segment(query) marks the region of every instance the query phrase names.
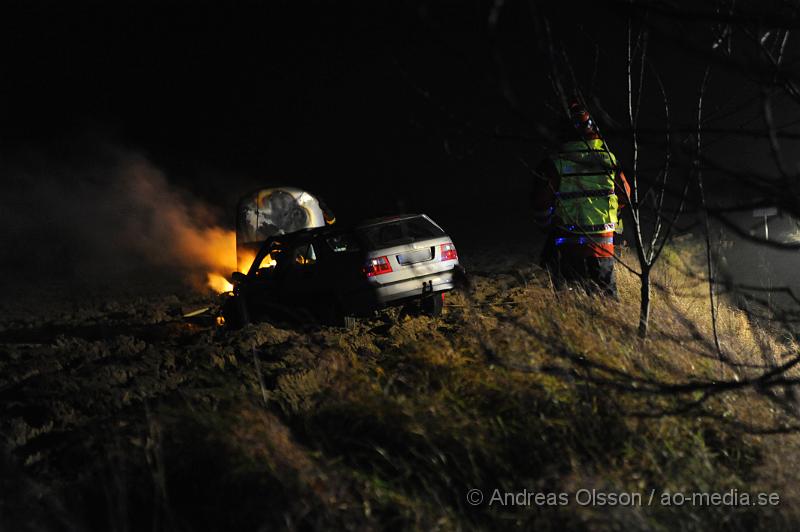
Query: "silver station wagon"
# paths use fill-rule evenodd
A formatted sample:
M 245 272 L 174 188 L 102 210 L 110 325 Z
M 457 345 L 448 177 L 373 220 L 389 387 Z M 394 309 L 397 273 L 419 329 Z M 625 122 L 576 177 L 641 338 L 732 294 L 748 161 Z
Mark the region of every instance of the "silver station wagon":
M 369 316 L 386 307 L 403 305 L 411 312 L 420 312 L 435 316 L 441 312 L 445 293 L 455 287 L 458 276 L 463 275 L 454 243 L 442 228 L 425 214 L 393 216 L 365 221 L 352 227 L 326 226 L 271 237 L 264 241 L 247 273 L 233 273 L 234 290 L 223 304 L 223 316 L 228 326 L 238 327 L 257 319 L 316 320 L 320 323 L 353 326 L 357 317 Z

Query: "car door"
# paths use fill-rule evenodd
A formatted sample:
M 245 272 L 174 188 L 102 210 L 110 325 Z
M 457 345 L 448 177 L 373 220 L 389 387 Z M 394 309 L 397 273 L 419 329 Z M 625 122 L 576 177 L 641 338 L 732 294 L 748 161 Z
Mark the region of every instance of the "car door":
M 276 245 L 274 249 L 257 264 L 254 264 L 255 269 L 249 276 L 246 289 L 248 303 L 253 313 L 257 314 L 274 310 L 275 306 L 284 306 L 282 291 L 283 281 L 289 269 L 284 259 L 285 251 L 280 245 Z
M 295 242 L 287 251 L 285 270 L 281 283 L 282 299 L 287 306 L 296 307 L 310 307 L 315 304 L 320 290 L 321 276 L 321 265 L 316 248 L 310 240 Z

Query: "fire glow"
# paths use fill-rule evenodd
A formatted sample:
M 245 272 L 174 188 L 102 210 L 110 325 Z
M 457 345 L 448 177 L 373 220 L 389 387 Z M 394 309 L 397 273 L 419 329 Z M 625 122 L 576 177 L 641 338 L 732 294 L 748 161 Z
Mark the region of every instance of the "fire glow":
M 235 251 L 236 247 L 236 237 L 234 231 L 226 231 L 221 241 L 210 241 L 207 248 L 208 252 L 214 259 L 208 262 L 213 265 L 212 271 L 207 272 L 207 286 L 218 293 L 233 291 L 233 286 L 227 277 L 234 271 L 241 271 L 246 273 L 255 258 L 255 251 L 242 250 L 237 258 Z M 269 258 L 264 261 L 268 262 Z

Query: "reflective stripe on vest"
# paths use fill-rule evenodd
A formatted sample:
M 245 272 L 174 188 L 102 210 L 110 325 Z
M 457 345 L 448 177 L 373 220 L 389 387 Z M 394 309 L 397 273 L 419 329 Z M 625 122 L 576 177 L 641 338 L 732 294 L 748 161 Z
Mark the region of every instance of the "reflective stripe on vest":
M 615 194 L 614 190 L 586 190 L 587 191 L 560 192 L 556 192 L 556 197 L 560 199 L 571 199 L 587 197 L 598 197 L 609 196 Z
M 559 189 L 556 193 L 556 215 L 559 219 L 563 230 L 578 234 L 594 234 L 614 230 L 618 221 L 618 199 L 614 191 L 615 187 L 616 159 L 600 139 L 566 142 L 561 147 L 561 151 L 552 159 L 560 178 Z
M 562 226 L 563 229 L 572 233 L 583 234 L 591 234 L 604 233 L 610 231 L 614 231 L 616 227 L 614 223 L 606 223 L 608 224 L 588 225 L 581 226 L 575 225 L 566 225 Z
M 613 244 L 613 237 L 599 237 L 583 236 L 579 237 L 559 237 L 555 239 L 555 245 L 558 246 L 565 244 L 578 244 L 582 245 L 589 244 L 599 245 L 608 244 Z

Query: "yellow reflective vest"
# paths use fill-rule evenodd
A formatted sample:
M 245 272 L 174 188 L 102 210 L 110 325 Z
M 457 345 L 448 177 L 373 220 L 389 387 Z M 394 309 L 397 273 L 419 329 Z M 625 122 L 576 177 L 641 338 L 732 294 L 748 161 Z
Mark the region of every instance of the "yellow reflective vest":
M 565 142 L 557 153 L 552 159 L 559 176 L 559 188 L 555 195 L 555 214 L 559 221 L 561 229 L 567 232 L 582 235 L 598 234 L 616 230 L 618 226 L 618 199 L 615 193 L 615 178 L 617 171 L 617 160 L 601 139 Z

